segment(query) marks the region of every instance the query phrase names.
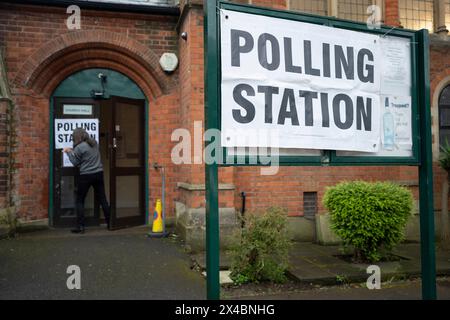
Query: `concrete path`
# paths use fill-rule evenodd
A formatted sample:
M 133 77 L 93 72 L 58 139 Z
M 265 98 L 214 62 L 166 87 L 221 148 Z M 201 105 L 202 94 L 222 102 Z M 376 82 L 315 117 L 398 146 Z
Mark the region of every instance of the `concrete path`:
M 85 235 L 73 235 L 67 230 L 53 230 L 23 234 L 14 239 L 0 240 L 0 299 L 170 299 L 204 299 L 206 295 L 206 284 L 204 278 L 197 272 L 191 270 L 189 256 L 183 252 L 181 246 L 168 239 L 150 239 L 146 237 L 146 230 L 141 227 L 110 232 L 103 229 L 88 229 Z M 68 290 L 66 284 L 68 276 L 66 272 L 68 265 L 78 265 L 81 269 L 81 290 Z
M 191 270 L 191 260 L 176 241 L 170 238 L 164 239 L 147 239 L 145 228 L 131 228 L 112 232 L 101 229 L 89 229 L 85 235 L 73 235 L 67 230 L 51 230 L 20 235 L 13 239 L 0 240 L 0 299 L 170 299 L 204 299 L 206 295 L 205 280 L 198 271 Z M 340 253 L 338 246 L 327 247 L 306 243 L 295 243 L 291 253 L 291 265 L 290 272 L 300 284 L 315 283 L 314 289 L 302 290 L 288 290 L 256 296 L 253 292 L 237 291 L 238 296 L 224 296 L 224 298 L 277 299 L 421 299 L 420 281 L 391 281 L 405 275 L 412 275 L 420 273 L 420 253 L 418 244 L 405 244 L 398 247 L 395 253 L 402 257 L 400 261 L 380 263 L 383 281 L 382 290 L 369 290 L 363 285 L 320 287 L 341 282 L 363 281 L 367 280 L 366 265 L 353 265 L 335 256 Z M 66 282 L 69 275 L 66 271 L 69 265 L 78 265 L 81 269 L 81 290 L 67 290 Z M 437 258 L 438 274 L 450 274 L 450 251 L 438 251 Z M 446 278 L 438 282 L 438 294 L 440 299 L 450 299 L 450 280 Z M 193 256 L 200 267 L 205 264 L 204 255 Z M 225 270 L 230 260 L 225 256 L 221 260 L 221 266 Z
M 241 296 L 237 299 L 264 300 L 422 300 L 421 285 L 420 280 L 413 280 L 411 281 L 402 281 L 391 283 L 383 283 L 380 290 L 369 290 L 364 285 L 340 286 L 331 286 L 305 290 L 278 293 L 255 296 Z M 450 300 L 450 279 L 446 278 L 442 278 L 437 280 L 437 300 Z M 237 297 L 228 297 L 233 299 Z
M 337 256 L 344 255 L 340 246 L 326 246 L 305 242 L 294 242 L 290 252 L 290 266 L 288 272 L 292 279 L 302 283 L 318 285 L 330 285 L 365 282 L 369 276 L 367 272 L 367 267 L 372 264 L 360 264 L 352 263 Z M 397 257 L 399 261 L 378 262 L 374 264 L 380 267 L 382 281 L 391 281 L 421 275 L 420 245 L 416 243 L 399 244 L 393 252 Z M 446 276 L 450 275 L 450 250 L 436 250 L 436 262 L 437 274 L 441 276 Z M 206 266 L 205 254 L 197 254 L 192 256 L 193 261 L 198 265 L 201 270 L 205 270 Z M 229 253 L 221 252 L 220 265 L 221 270 L 225 270 L 229 269 L 230 261 Z
M 371 263 L 359 264 L 348 262 L 338 256 L 344 255 L 340 246 L 325 246 L 309 243 L 294 243 L 290 256 L 291 260 L 290 274 L 299 281 L 309 283 L 330 285 L 335 284 L 357 282 L 364 282 L 368 279 L 367 268 Z M 399 244 L 393 251 L 398 261 L 388 261 L 372 263 L 380 267 L 382 281 L 387 281 L 421 275 L 420 245 L 416 243 Z M 436 264 L 437 274 L 443 276 L 450 275 L 450 252 L 447 250 L 437 250 L 436 255 Z

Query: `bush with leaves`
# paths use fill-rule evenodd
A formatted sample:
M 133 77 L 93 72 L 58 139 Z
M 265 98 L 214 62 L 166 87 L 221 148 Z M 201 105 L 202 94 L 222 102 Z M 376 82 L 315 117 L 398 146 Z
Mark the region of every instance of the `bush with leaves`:
M 374 262 L 379 261 L 383 256 L 383 250 L 388 252 L 403 239 L 404 235 L 403 231 L 413 207 L 413 196 L 409 190 L 396 184 L 385 182 L 372 183 L 360 181 L 354 182 L 343 182 L 333 187 L 327 188 L 323 201 L 331 216 L 331 229 L 348 245 L 352 245 L 355 249 L 355 260 Z
M 440 166 L 446 171 L 449 172 L 450 170 L 450 146 L 448 141 L 446 138 L 445 145 L 441 146 L 440 148 L 441 152 L 440 156 L 439 161 Z
M 245 225 L 241 233 L 240 242 L 235 244 L 231 251 L 231 279 L 237 284 L 241 284 L 251 282 L 256 283 L 264 281 L 268 281 L 280 283 L 286 280 L 286 271 L 288 267 L 289 251 L 291 244 L 287 231 L 287 215 L 284 209 L 276 207 L 272 207 L 263 213 L 256 213 L 248 214 L 245 219 Z

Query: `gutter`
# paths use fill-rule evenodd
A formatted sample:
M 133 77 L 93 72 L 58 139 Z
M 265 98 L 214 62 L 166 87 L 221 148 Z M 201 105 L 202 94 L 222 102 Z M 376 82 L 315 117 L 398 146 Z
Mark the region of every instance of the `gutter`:
M 60 7 L 66 8 L 71 5 L 76 5 L 83 9 L 90 9 L 114 11 L 138 13 L 151 14 L 163 15 L 170 16 L 180 16 L 180 10 L 178 6 L 168 6 L 146 5 L 133 4 L 119 3 L 113 3 L 89 1 L 71 0 L 16 0 L 9 3 L 16 4 L 21 4 L 45 6 Z

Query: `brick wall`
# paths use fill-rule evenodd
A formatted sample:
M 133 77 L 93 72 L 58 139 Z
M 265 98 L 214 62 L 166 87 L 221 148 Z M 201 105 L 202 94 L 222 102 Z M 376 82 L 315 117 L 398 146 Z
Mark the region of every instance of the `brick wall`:
M 149 165 L 157 162 L 167 167 L 167 215 L 174 215 L 174 201 L 180 201 L 192 208 L 204 208 L 204 192 L 177 188 L 177 183 L 182 182 L 194 185 L 204 185 L 204 165 L 172 165 L 170 153 L 174 143 L 170 142 L 171 132 L 177 128 L 185 128 L 193 132 L 194 121 L 203 121 L 203 9 L 201 0 L 181 1 L 181 10 L 186 10 L 179 22 L 177 17 L 105 12 L 90 10 L 82 10 L 82 31 L 68 31 L 65 25 L 66 14 L 64 9 L 57 8 L 4 4 L 0 8 L 0 43 L 6 47 L 5 59 L 15 107 L 14 115 L 19 144 L 13 149 L 15 173 L 12 182 L 13 197 L 17 204 L 19 217 L 27 219 L 47 218 L 48 200 L 48 158 L 49 98 L 54 87 L 67 76 L 78 70 L 91 67 L 107 67 L 122 72 L 131 78 L 141 87 L 148 98 L 150 106 L 149 123 Z M 303 192 L 318 192 L 319 212 L 325 211 L 320 203 L 326 187 L 343 180 L 390 180 L 409 185 L 417 195 L 417 169 L 409 167 L 363 167 L 343 168 L 283 167 L 276 176 L 261 176 L 258 168 L 221 168 L 219 174 L 220 183 L 235 184 L 235 190 L 220 191 L 220 207 L 241 207 L 240 192 L 245 191 L 247 195 L 247 206 L 249 210 L 275 205 L 285 206 L 291 215 L 303 215 Z M 432 47 L 431 60 L 432 95 L 438 83 L 450 75 L 448 61 L 448 47 Z M 173 75 L 166 75 L 160 70 L 157 59 L 165 51 L 178 53 L 180 62 L 178 70 Z M 160 194 L 161 177 L 159 172 L 150 168 L 149 177 L 150 209 Z M 395 25 L 399 17 L 396 1 L 386 0 L 386 23 Z M 435 169 L 435 207 L 440 208 L 440 184 L 444 174 L 436 164 Z M 253 0 L 253 4 L 285 9 L 286 1 L 273 1 Z M 0 198 L 1 202 L 2 152 L 2 139 L 0 134 Z M 188 32 L 188 41 L 179 40 L 178 32 Z M 437 125 L 435 117 L 432 124 Z
M 400 26 L 399 15 L 399 11 L 398 0 L 385 0 L 385 15 L 384 22 L 386 25 L 393 26 Z
M 178 72 L 168 76 L 159 69 L 158 60 L 163 52 L 178 52 L 178 36 L 176 30 L 177 17 L 84 10 L 81 13 L 81 30 L 68 30 L 65 21 L 67 15 L 64 8 L 3 4 L 0 8 L 0 43 L 6 47 L 5 60 L 15 108 L 14 114 L 18 142 L 13 151 L 15 161 L 14 168 L 15 172 L 12 183 L 13 196 L 18 208 L 18 217 L 27 220 L 46 218 L 48 214 L 49 108 L 49 100 L 52 90 L 67 76 L 79 70 L 92 67 L 112 68 L 125 74 L 134 80 L 143 90 L 149 100 L 150 110 L 149 164 L 156 162 L 167 166 L 168 212 L 173 211 L 173 200 L 177 193 L 176 182 L 176 169 L 170 162 L 170 133 L 179 126 L 178 108 L 179 104 Z M 156 198 L 161 196 L 160 187 L 161 180 L 159 172 L 150 169 L 150 209 Z
M 241 203 L 237 193 L 246 192 L 246 208 L 250 210 L 255 209 L 261 209 L 271 206 L 281 206 L 287 209 L 290 216 L 303 216 L 303 192 L 317 192 L 318 196 L 318 213 L 325 213 L 326 211 L 322 204 L 322 200 L 326 187 L 334 185 L 342 181 L 362 180 L 371 181 L 394 181 L 400 184 L 410 186 L 413 193 L 417 196 L 418 192 L 417 183 L 417 169 L 412 167 L 370 167 L 281 167 L 277 175 L 269 176 L 261 176 L 258 168 L 248 168 L 240 167 L 235 169 L 235 179 L 237 187 L 236 192 L 236 208 L 241 209 Z M 439 200 L 437 196 L 436 203 L 437 205 Z
M 4 98 L 0 98 L 0 210 L 9 206 L 9 167 L 10 163 L 9 142 L 9 135 L 10 137 L 9 126 L 10 117 L 9 110 L 9 100 Z

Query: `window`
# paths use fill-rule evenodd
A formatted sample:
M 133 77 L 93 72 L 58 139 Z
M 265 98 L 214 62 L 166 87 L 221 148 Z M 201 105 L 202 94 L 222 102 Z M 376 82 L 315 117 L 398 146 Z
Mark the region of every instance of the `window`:
M 441 93 L 439 100 L 439 140 L 440 146 L 445 146 L 447 140 L 450 145 L 450 85 L 448 85 Z
M 369 16 L 367 13 L 367 8 L 375 3 L 373 0 L 338 0 L 338 17 L 344 19 L 352 20 L 362 22 L 366 22 Z
M 321 15 L 327 15 L 327 6 L 328 8 L 327 0 L 293 0 L 289 1 L 289 9 L 291 10 L 309 13 Z
M 377 5 L 381 7 L 381 12 L 383 12 L 383 8 L 384 0 L 292 0 L 288 1 L 289 9 L 297 11 L 327 16 L 337 16 L 341 18 L 355 21 L 366 22 L 369 16 L 367 12 L 367 8 L 372 5 Z
M 428 29 L 431 33 L 433 30 L 433 0 L 399 0 L 399 5 L 400 21 L 402 26 L 408 29 L 412 29 L 416 30 L 424 28 Z
M 303 207 L 304 217 L 307 218 L 313 219 L 317 213 L 317 192 L 304 192 L 303 195 Z

